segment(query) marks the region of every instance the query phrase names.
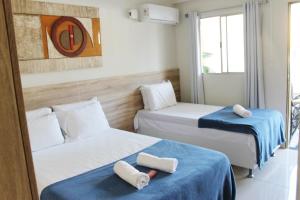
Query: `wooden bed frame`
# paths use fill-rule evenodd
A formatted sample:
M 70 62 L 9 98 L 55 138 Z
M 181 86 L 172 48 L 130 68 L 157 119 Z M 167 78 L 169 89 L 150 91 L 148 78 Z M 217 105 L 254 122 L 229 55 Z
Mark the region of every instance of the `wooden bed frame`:
M 138 110 L 143 109 L 143 103 L 139 88 L 143 84 L 159 83 L 164 80 L 170 80 L 172 83 L 178 100 L 180 100 L 180 91 L 179 70 L 177 69 L 163 71 L 116 77 L 99 79 L 74 82 L 50 85 L 38 87 L 27 88 L 23 89 L 24 101 L 26 110 L 30 110 L 42 107 L 48 107 L 55 105 L 75 102 L 89 99 L 93 97 L 97 96 L 100 101 L 111 127 L 129 131 L 133 131 L 133 120 L 135 115 Z

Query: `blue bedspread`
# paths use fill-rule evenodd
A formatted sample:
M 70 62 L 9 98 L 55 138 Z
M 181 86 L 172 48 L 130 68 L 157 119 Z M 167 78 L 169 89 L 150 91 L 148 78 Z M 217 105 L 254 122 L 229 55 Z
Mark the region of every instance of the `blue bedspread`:
M 229 131 L 243 133 L 247 134 L 251 134 L 255 137 L 257 149 L 257 165 L 261 168 L 271 155 L 274 149 L 285 142 L 284 127 L 284 121 L 282 116 L 280 112 L 272 110 L 266 109 L 250 109 L 252 113 L 252 117 L 246 118 L 242 118 L 234 113 L 232 107 L 227 107 L 218 111 L 203 117 L 199 119 L 198 124 L 198 128 L 211 128 Z
M 172 174 L 161 172 L 152 180 L 148 186 L 141 190 L 137 190 L 114 174 L 113 169 L 113 163 L 86 173 L 54 184 L 49 186 L 42 191 L 41 200 L 77 200 L 81 199 L 88 200 L 106 200 L 115 199 L 130 200 L 223 200 L 231 200 L 235 199 L 235 182 L 234 177 L 229 160 L 224 154 L 190 145 L 170 141 L 166 140 L 162 140 L 156 144 L 142 151 L 159 156 L 175 157 L 180 161 L 176 172 Z M 136 166 L 136 162 L 137 153 L 124 159 L 142 171 L 146 172 L 150 171 L 147 168 Z

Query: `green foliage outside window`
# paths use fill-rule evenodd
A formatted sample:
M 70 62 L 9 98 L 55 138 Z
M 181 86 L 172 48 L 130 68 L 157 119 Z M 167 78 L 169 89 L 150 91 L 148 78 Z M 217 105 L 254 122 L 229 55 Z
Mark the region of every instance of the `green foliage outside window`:
M 212 53 L 207 52 L 203 52 L 201 56 L 202 60 L 202 61 L 212 56 Z M 203 70 L 202 68 L 203 72 L 203 74 L 208 74 L 210 71 L 209 67 L 204 65 L 202 66 Z

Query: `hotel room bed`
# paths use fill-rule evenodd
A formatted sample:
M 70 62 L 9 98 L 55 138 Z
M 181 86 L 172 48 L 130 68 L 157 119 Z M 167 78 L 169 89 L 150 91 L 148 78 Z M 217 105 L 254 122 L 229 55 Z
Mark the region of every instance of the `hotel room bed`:
M 152 136 L 180 141 L 208 148 L 220 151 L 226 154 L 229 158 L 232 164 L 238 166 L 250 169 L 250 174 L 252 177 L 252 170 L 258 166 L 257 147 L 255 137 L 250 134 L 240 133 L 218 129 L 208 128 L 199 128 L 199 119 L 221 110 L 223 109 L 223 107 L 197 104 L 183 103 L 178 103 L 177 105 L 169 107 L 156 111 L 140 110 L 135 117 L 135 128 L 138 133 Z M 271 150 L 274 152 L 278 146 Z
M 235 199 L 235 185 L 234 178 L 230 163 L 228 159 L 224 154 L 214 151 L 194 146 L 131 133 L 115 129 L 108 129 L 100 134 L 87 139 L 52 147 L 41 151 L 33 152 L 33 157 L 38 188 L 42 200 L 53 199 L 59 200 L 72 199 L 128 199 L 132 200 L 137 199 L 229 199 Z M 138 152 L 141 151 L 154 154 L 158 156 L 175 157 L 180 161 L 177 170 L 174 174 L 169 174 L 161 172 L 152 180 L 148 186 L 141 190 L 138 190 L 119 178 L 113 172 L 113 164 L 120 159 L 125 160 L 142 171 L 146 172 L 150 169 L 136 166 L 135 160 Z

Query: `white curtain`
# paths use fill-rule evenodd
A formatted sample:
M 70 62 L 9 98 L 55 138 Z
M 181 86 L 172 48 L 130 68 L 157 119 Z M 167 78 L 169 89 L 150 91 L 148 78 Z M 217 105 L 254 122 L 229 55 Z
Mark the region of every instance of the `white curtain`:
M 190 67 L 191 79 L 191 83 L 192 103 L 199 104 L 204 104 L 205 102 L 204 93 L 204 89 L 202 73 L 201 61 L 200 44 L 200 19 L 197 12 L 190 12 L 189 15 L 190 32 L 191 52 L 190 51 L 191 56 Z
M 246 105 L 251 108 L 265 108 L 264 84 L 264 80 L 262 58 L 262 40 L 261 25 L 260 0 L 247 0 L 244 4 L 244 22 L 245 32 L 244 30 L 245 36 L 245 61 L 246 83 Z

